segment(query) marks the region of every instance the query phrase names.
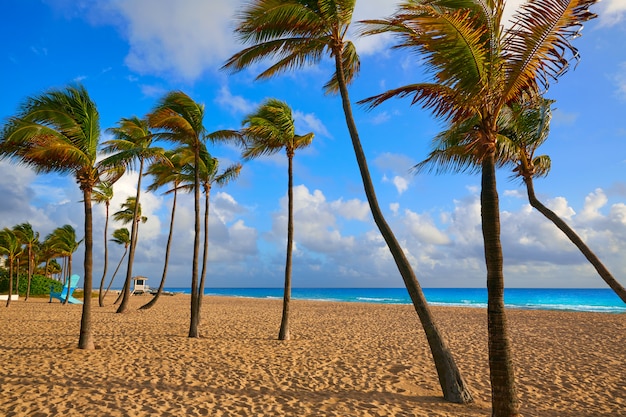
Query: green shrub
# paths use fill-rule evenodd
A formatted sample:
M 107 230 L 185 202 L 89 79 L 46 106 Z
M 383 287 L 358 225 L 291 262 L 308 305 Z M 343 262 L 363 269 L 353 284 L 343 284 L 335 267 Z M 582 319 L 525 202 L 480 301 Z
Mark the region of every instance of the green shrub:
M 33 275 L 31 282 L 30 296 L 39 296 L 48 295 L 50 292 L 50 285 L 54 286 L 54 291 L 61 291 L 62 285 L 60 282 L 40 275 Z M 8 281 L 8 271 L 0 268 L 0 293 L 8 293 L 9 282 Z M 25 296 L 27 291 L 28 282 L 28 278 L 27 274 L 20 274 L 18 292 L 20 296 Z M 13 293 L 15 293 L 15 287 L 16 277 L 13 277 Z

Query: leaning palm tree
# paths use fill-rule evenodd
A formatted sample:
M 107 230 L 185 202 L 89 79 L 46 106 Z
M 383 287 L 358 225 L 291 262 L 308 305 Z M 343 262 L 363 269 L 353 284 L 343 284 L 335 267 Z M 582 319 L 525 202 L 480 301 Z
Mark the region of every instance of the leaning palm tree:
M 289 321 L 289 309 L 291 296 L 292 274 L 292 258 L 294 227 L 293 220 L 293 159 L 296 149 L 307 147 L 312 143 L 314 134 L 296 135 L 295 127 L 291 109 L 286 103 L 276 99 L 268 99 L 254 112 L 245 117 L 243 123 L 244 127 L 240 132 L 245 142 L 244 159 L 250 159 L 278 152 L 284 148 L 288 161 L 288 217 L 286 257 L 284 286 L 283 307 L 281 323 L 279 333 L 279 340 L 290 340 Z
M 163 160 L 164 149 L 152 146 L 153 136 L 146 121 L 135 117 L 123 118 L 118 122 L 118 126 L 107 130 L 116 137 L 104 143 L 104 152 L 113 154 L 102 161 L 102 165 L 111 166 L 123 165 L 130 170 L 138 163 L 138 180 L 134 206 L 135 210 L 134 218 L 139 218 L 137 211 L 140 206 L 141 183 L 143 175 L 144 163 L 155 160 Z M 131 229 L 131 243 L 128 258 L 128 262 L 122 300 L 116 313 L 122 313 L 127 310 L 130 297 L 130 284 L 132 277 L 132 271 L 136 247 L 137 223 L 133 221 Z
M 82 311 L 79 342 L 79 349 L 94 349 L 91 316 L 91 303 L 93 256 L 92 205 L 91 193 L 101 174 L 99 165 L 96 160 L 100 136 L 99 115 L 95 104 L 84 87 L 78 85 L 59 90 L 51 90 L 40 95 L 27 98 L 14 117 L 10 117 L 0 136 L 0 157 L 9 158 L 21 164 L 33 167 L 36 171 L 41 173 L 54 172 L 73 175 L 83 193 L 85 249 L 84 266 L 84 284 L 85 300 Z
M 26 245 L 27 253 L 27 267 L 28 275 L 27 290 L 25 296 L 25 301 L 27 301 L 29 297 L 33 272 L 35 267 L 35 250 L 39 243 L 39 232 L 35 232 L 29 222 L 25 222 L 15 226 L 13 230 L 20 241 Z
M 108 292 L 121 265 L 128 251 L 128 247 L 130 246 L 130 231 L 126 228 L 117 229 L 113 232 L 111 241 L 120 245 L 124 245 L 124 252 L 113 274 L 104 294 L 105 298 Z
M 107 244 L 110 202 L 113 197 L 113 186 L 109 181 L 105 181 L 98 184 L 94 189 L 92 198 L 94 202 L 101 204 L 104 203 L 105 207 L 105 216 L 104 239 L 104 263 L 102 276 L 100 281 L 99 292 L 99 306 L 104 307 L 104 296 L 103 289 L 108 267 L 108 246 Z
M 503 140 L 512 153 L 510 159 L 514 164 L 513 173 L 515 177 L 521 178 L 525 185 L 530 205 L 555 224 L 557 228 L 563 232 L 593 266 L 608 286 L 626 303 L 626 289 L 615 279 L 611 273 L 594 253 L 568 224 L 539 200 L 535 195 L 533 178 L 547 176 L 551 166 L 550 158 L 546 155 L 535 155 L 536 150 L 548 138 L 550 123 L 552 115 L 551 106 L 554 101 L 540 98 L 538 102 L 525 105 L 516 104 L 512 107 L 511 122 L 502 132 Z
M 445 400 L 460 403 L 472 402 L 472 396 L 456 365 L 455 361 L 435 323 L 420 285 L 403 249 L 384 217 L 379 205 L 352 111 L 348 85 L 355 79 L 360 67 L 360 61 L 354 44 L 346 38 L 351 23 L 355 0 L 254 0 L 239 14 L 236 32 L 242 42 L 251 45 L 229 58 L 223 68 L 239 71 L 258 62 L 266 62 L 267 58 L 276 61 L 259 75 L 259 79 L 268 78 L 283 72 L 321 61 L 326 56 L 333 58 L 335 71 L 324 87 L 326 94 L 340 94 L 347 126 L 360 172 L 365 192 L 373 218 L 391 253 L 425 331 Z
M 164 186 L 171 184 L 171 188 L 164 194 L 173 194 L 169 232 L 166 247 L 163 270 L 159 286 L 157 292 L 149 302 L 140 307 L 140 309 L 148 309 L 155 305 L 162 293 L 164 289 L 166 279 L 172 239 L 173 235 L 177 198 L 179 187 L 183 180 L 182 167 L 185 160 L 185 152 L 179 149 L 171 151 L 165 151 L 165 157 L 169 162 L 157 161 L 151 164 L 146 173 L 153 176 L 153 182 L 148 186 L 147 190 L 153 192 Z
M 18 237 L 14 231 L 8 228 L 5 228 L 0 231 L 0 254 L 6 255 L 9 265 L 9 277 L 8 298 L 5 306 L 9 307 L 13 290 L 13 272 L 16 259 L 22 251 L 22 245 Z
M 500 238 L 499 205 L 495 173 L 498 136 L 498 121 L 504 108 L 527 97 L 535 96 L 568 69 L 570 56 L 578 60 L 578 53 L 569 41 L 580 33 L 582 23 L 596 16 L 588 10 L 598 0 L 530 0 L 522 4 L 513 17 L 511 25 L 505 28 L 503 18 L 505 0 L 411 0 L 402 3 L 394 15 L 386 19 L 366 21 L 366 34 L 393 33 L 401 42 L 395 47 L 420 53 L 426 61 L 425 67 L 434 73 L 434 82 L 421 82 L 394 89 L 363 101 L 375 106 L 393 97 L 412 97 L 412 104 L 418 103 L 434 112 L 435 116 L 450 124 L 451 130 L 473 118 L 477 120 L 471 131 L 471 152 L 475 152 L 481 165 L 481 214 L 487 275 L 489 359 L 493 416 L 518 416 L 519 409 L 504 302 L 503 259 Z

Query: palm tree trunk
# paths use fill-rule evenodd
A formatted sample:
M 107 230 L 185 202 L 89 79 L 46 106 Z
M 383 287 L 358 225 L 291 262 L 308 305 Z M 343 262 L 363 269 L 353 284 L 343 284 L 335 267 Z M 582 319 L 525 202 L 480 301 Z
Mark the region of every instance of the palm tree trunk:
M 122 300 L 116 312 L 117 313 L 123 313 L 127 311 L 130 298 L 130 285 L 132 278 L 132 270 L 136 247 L 138 223 L 138 214 L 140 202 L 141 183 L 143 172 L 144 161 L 142 157 L 140 160 L 139 174 L 136 193 L 135 202 L 131 232 L 131 240 L 128 259 L 128 263 L 124 287 L 123 289 Z
M 34 262 L 32 250 L 32 243 L 28 243 L 28 276 L 27 289 L 25 297 L 25 301 L 29 301 L 28 300 L 30 294 L 31 284 L 33 272 L 33 262 Z
M 99 306 L 104 308 L 104 295 L 103 290 L 107 271 L 108 265 L 108 250 L 107 239 L 109 216 L 109 200 L 105 204 L 106 215 L 104 231 L 104 264 L 102 277 L 100 282 L 99 293 Z
M 293 219 L 293 152 L 288 150 L 288 220 L 286 258 L 283 304 L 281 323 L 278 339 L 281 340 L 290 340 L 289 321 L 289 311 L 291 295 L 292 277 L 292 254 L 294 230 Z
M 503 258 L 500 237 L 499 201 L 496 184 L 495 167 L 495 156 L 492 151 L 482 162 L 481 209 L 482 227 L 487 274 L 488 306 L 488 343 L 490 376 L 492 396 L 492 417 L 511 417 L 519 415 L 519 407 L 512 363 L 512 355 L 508 333 L 508 328 L 504 300 L 504 287 Z
M 9 307 L 11 299 L 13 288 L 13 265 L 14 259 L 10 256 L 8 257 L 9 261 L 9 281 L 8 296 L 7 301 L 5 307 Z
M 108 285 L 104 294 L 104 296 L 105 298 L 108 293 L 116 275 L 120 267 L 127 252 L 127 248 L 125 248 L 125 251 L 118 264 L 110 281 Z M 119 301 L 117 300 L 116 300 L 115 304 Z
M 209 219 L 210 197 L 210 192 L 211 186 L 207 185 L 205 188 L 205 204 L 204 227 L 204 236 L 203 259 L 202 267 L 200 277 L 198 296 L 198 324 L 199 324 L 202 305 L 203 300 L 204 296 L 204 290 L 208 257 L 208 252 L 209 240 L 208 236 L 209 230 Z
M 199 337 L 198 331 L 199 319 L 199 311 L 198 307 L 199 303 L 198 284 L 198 270 L 200 235 L 200 194 L 199 163 L 200 159 L 199 154 L 199 138 L 196 137 L 194 145 L 194 210 L 195 214 L 194 227 L 194 244 L 192 266 L 191 295 L 191 310 L 190 325 L 188 337 L 193 338 Z
M 580 251 L 593 266 L 601 277 L 620 298 L 626 304 L 626 290 L 612 275 L 595 254 L 569 226 L 555 213 L 541 203 L 536 197 L 532 177 L 525 180 L 530 204 L 548 219 L 554 223 L 556 227 L 560 229 Z
M 69 300 L 70 295 L 69 286 L 69 282 L 71 282 L 72 268 L 72 254 L 70 253 L 68 257 L 68 272 L 66 282 L 68 282 L 68 290 L 66 293 L 65 300 L 63 301 L 63 305 L 67 305 Z
M 155 305 L 158 299 L 162 293 L 164 288 L 166 278 L 170 252 L 172 238 L 173 234 L 174 226 L 175 214 L 177 198 L 177 189 L 174 187 L 173 203 L 172 207 L 170 225 L 166 249 L 163 272 L 159 286 L 157 292 L 154 296 L 149 302 L 139 308 L 142 310 L 146 310 L 150 308 Z
M 366 196 L 375 222 L 391 253 L 409 294 L 426 335 L 437 371 L 444 398 L 448 401 L 456 403 L 468 403 L 473 401 L 471 392 L 461 375 L 452 355 L 435 323 L 420 285 L 402 248 L 386 221 L 378 204 L 375 192 L 352 112 L 341 59 L 341 51 L 334 51 L 336 70 L 343 107 L 347 125 L 360 171 Z
M 92 330 L 91 309 L 92 299 L 91 295 L 92 291 L 92 277 L 93 255 L 93 244 L 92 213 L 91 188 L 84 188 L 85 226 L 84 225 L 85 235 L 84 278 L 84 296 L 80 330 L 79 349 L 91 350 L 95 349 L 92 334 Z

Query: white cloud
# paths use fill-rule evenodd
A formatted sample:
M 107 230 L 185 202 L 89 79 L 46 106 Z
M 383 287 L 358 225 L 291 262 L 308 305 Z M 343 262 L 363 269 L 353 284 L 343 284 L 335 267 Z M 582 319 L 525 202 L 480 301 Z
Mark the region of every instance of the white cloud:
M 233 95 L 229 90 L 228 86 L 224 85 L 220 89 L 215 101 L 219 106 L 231 112 L 231 113 L 239 115 L 239 114 L 246 115 L 254 111 L 258 105 L 255 103 L 248 100 L 242 96 Z
M 589 194 L 585 198 L 585 203 L 582 211 L 579 216 L 583 220 L 588 221 L 596 219 L 601 216 L 599 210 L 607 204 L 608 199 L 602 189 L 596 189 L 595 191 Z
M 598 6 L 598 10 L 595 10 L 599 16 L 600 26 L 614 26 L 622 22 L 626 14 L 626 2 L 623 0 L 603 0 Z
M 316 135 L 332 138 L 332 136 L 326 127 L 320 119 L 313 113 L 304 113 L 300 111 L 294 111 L 293 116 L 296 127 L 296 132 L 300 134 L 305 134 L 312 130 Z

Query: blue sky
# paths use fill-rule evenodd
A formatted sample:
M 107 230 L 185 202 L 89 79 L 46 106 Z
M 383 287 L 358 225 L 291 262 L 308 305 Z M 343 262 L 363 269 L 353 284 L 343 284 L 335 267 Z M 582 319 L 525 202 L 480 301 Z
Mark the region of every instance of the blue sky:
M 403 283 L 369 213 L 338 97 L 323 95 L 322 87 L 332 72 L 330 61 L 261 83 L 253 80 L 260 67 L 233 75 L 218 70 L 226 59 L 241 48 L 232 34 L 233 17 L 242 0 L 93 0 L 6 0 L 0 20 L 1 120 L 11 116 L 27 96 L 78 82 L 84 84 L 99 107 L 103 132 L 123 117 L 144 116 L 166 92 L 179 88 L 206 106 L 205 126 L 210 130 L 240 127 L 242 118 L 270 96 L 286 101 L 293 108 L 298 133 L 315 132 L 313 145 L 296 153 L 294 173 L 295 216 L 294 287 L 400 287 Z M 600 18 L 587 24 L 581 37 L 575 41 L 583 60 L 550 87 L 547 97 L 557 100 L 550 137 L 542 149 L 554 162 L 549 177 L 535 181 L 536 194 L 575 228 L 622 284 L 626 285 L 626 89 L 626 1 L 605 0 L 594 7 Z M 393 100 L 368 113 L 355 105 L 355 114 L 381 207 L 408 255 L 423 287 L 484 287 L 485 273 L 480 225 L 479 176 L 460 174 L 413 176 L 408 170 L 427 155 L 431 138 L 443 127 L 429 113 L 402 100 Z M 239 180 L 212 192 L 207 287 L 279 287 L 283 284 L 285 255 L 287 166 L 284 153 L 245 163 Z M 502 170 L 498 178 L 502 215 L 502 236 L 507 287 L 606 287 L 593 269 L 557 229 L 528 205 L 525 190 Z M 4 161 L 0 163 L 0 227 L 29 221 L 43 238 L 56 227 L 71 223 L 82 237 L 82 196 L 72 178 L 49 175 L 37 176 L 30 170 Z M 353 102 L 421 78 L 419 57 L 390 49 L 392 38 L 355 39 L 361 58 L 361 72 L 350 91 Z M 161 275 L 172 200 L 160 193 L 142 193 L 141 202 L 148 222 L 141 225 L 134 274 L 146 275 L 155 287 Z M 168 287 L 189 287 L 193 236 L 192 196 L 179 198 L 173 249 L 167 283 Z M 102 273 L 104 207 L 94 208 L 94 279 L 98 282 Z M 358 0 L 354 20 L 387 16 L 394 11 L 394 1 Z M 112 212 L 135 191 L 137 174 L 128 175 L 116 185 Z M 224 166 L 239 160 L 239 149 L 222 145 L 210 148 Z M 121 258 L 122 248 L 110 243 L 110 272 Z M 74 269 L 82 274 L 82 249 L 75 255 Z M 119 273 L 115 285 L 122 285 L 123 272 Z M 510 1 L 510 10 L 522 0 Z

